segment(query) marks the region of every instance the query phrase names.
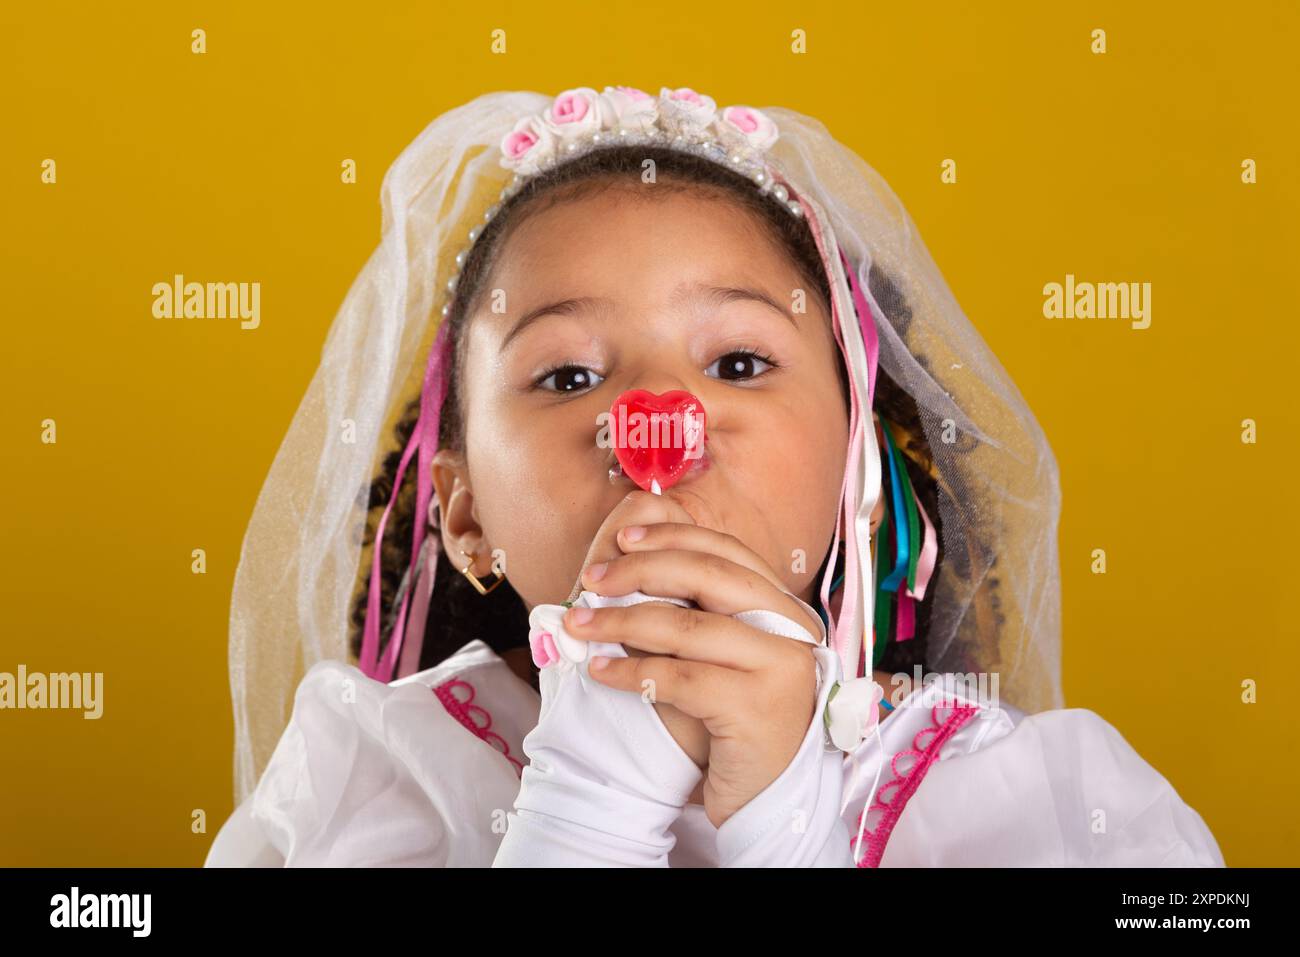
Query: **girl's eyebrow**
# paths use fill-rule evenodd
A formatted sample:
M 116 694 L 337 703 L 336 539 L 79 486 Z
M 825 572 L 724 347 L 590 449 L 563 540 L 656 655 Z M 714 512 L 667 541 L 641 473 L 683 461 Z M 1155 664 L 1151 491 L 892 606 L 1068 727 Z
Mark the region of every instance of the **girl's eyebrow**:
M 533 322 L 545 315 L 572 315 L 585 312 L 604 312 L 614 305 L 614 300 L 604 297 L 578 297 L 563 300 L 538 307 L 529 311 L 518 320 L 502 341 L 501 350 L 505 350 L 514 338 Z
M 680 284 L 668 300 L 675 307 L 686 305 L 707 308 L 717 308 L 731 301 L 753 301 L 767 306 L 785 318 L 798 330 L 798 325 L 791 311 L 765 292 L 753 287 L 718 286 L 698 282 Z M 513 339 L 535 320 L 547 315 L 571 315 L 587 312 L 606 313 L 615 302 L 607 297 L 575 297 L 543 305 L 528 311 L 515 323 L 502 342 L 501 349 L 505 350 Z
M 717 308 L 731 301 L 754 301 L 767 306 L 786 318 L 797 330 L 798 326 L 792 312 L 762 290 L 752 287 L 722 287 L 701 283 L 689 284 L 684 282 L 675 291 L 670 300 L 674 306 L 685 304 L 696 304 L 706 307 Z

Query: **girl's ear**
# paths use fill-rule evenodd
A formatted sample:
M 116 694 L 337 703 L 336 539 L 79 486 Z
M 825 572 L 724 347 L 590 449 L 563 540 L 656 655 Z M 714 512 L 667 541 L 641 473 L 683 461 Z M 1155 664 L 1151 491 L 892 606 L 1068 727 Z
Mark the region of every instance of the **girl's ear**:
M 491 563 L 491 548 L 486 546 L 482 527 L 479 523 L 467 467 L 463 453 L 441 448 L 434 456 L 432 467 L 434 494 L 430 501 L 428 518 L 430 525 L 434 524 L 434 508 L 438 509 L 438 532 L 445 553 L 458 568 L 465 557 L 462 552 Z M 484 567 L 476 561 L 475 566 Z

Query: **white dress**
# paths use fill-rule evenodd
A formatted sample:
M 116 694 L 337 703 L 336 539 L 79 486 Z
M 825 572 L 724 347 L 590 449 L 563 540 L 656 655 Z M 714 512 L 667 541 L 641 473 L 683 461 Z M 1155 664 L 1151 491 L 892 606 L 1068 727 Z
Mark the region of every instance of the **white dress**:
M 1110 724 L 1090 710 L 1071 708 L 1026 715 L 1007 704 L 983 703 L 953 676 L 912 691 L 851 754 L 833 748 L 821 718 L 830 687 L 840 676 L 838 655 L 789 619 L 766 611 L 741 614 L 754 627 L 817 644 L 819 699 L 800 751 L 777 779 L 716 829 L 700 804 L 686 803 L 702 774 L 639 695 L 607 688 L 586 675 L 586 666 L 542 669 L 541 696 L 482 641 L 472 641 L 434 668 L 385 685 L 348 664 L 326 660 L 311 667 L 297 690 L 291 719 L 255 790 L 222 825 L 204 866 L 655 866 L 688 867 L 847 866 L 1225 866 L 1217 842 L 1201 818 Z M 623 656 L 622 646 L 602 643 L 590 653 Z

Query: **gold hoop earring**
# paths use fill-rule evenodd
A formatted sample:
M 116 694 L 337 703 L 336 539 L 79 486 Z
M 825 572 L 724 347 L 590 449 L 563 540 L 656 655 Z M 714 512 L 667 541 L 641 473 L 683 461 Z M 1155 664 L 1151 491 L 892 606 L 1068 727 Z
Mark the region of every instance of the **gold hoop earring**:
M 476 557 L 461 548 L 459 552 L 468 559 L 467 564 L 460 571 L 473 585 L 480 595 L 486 595 L 499 586 L 505 578 L 504 574 L 495 571 L 496 579 L 491 585 L 485 588 L 480 579 L 470 571 Z

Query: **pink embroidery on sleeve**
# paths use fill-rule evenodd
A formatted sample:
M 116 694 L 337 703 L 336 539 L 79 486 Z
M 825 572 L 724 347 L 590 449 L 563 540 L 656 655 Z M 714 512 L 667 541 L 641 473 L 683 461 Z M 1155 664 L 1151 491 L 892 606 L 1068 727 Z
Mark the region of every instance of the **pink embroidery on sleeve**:
M 897 753 L 890 762 L 891 780 L 880 786 L 870 807 L 864 811 L 869 822 L 862 830 L 864 851 L 857 867 L 878 867 L 890 835 L 903 810 L 930 768 L 938 759 L 943 745 L 980 710 L 977 706 L 961 705 L 953 707 L 953 698 L 942 702 L 931 709 L 931 726 L 922 729 L 914 736 L 912 748 Z M 858 830 L 863 825 L 860 814 L 853 829 L 851 844 L 856 846 Z M 945 720 L 939 720 L 942 711 L 952 712 Z M 900 761 L 910 760 L 911 764 L 900 769 Z
M 447 711 L 471 732 L 503 754 L 515 768 L 518 776 L 522 776 L 523 766 L 511 753 L 508 743 L 499 735 L 491 730 L 492 719 L 490 713 L 480 706 L 472 704 L 476 691 L 470 683 L 460 678 L 453 678 L 432 689 Z M 458 689 L 467 689 L 467 693 L 462 697 L 457 694 Z M 481 715 L 481 722 L 475 717 Z

